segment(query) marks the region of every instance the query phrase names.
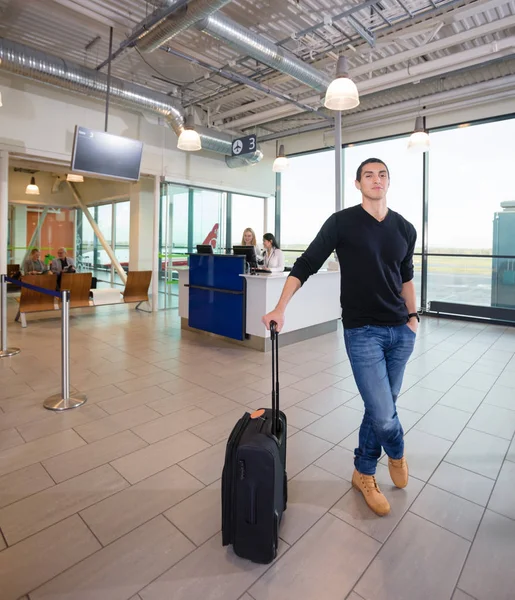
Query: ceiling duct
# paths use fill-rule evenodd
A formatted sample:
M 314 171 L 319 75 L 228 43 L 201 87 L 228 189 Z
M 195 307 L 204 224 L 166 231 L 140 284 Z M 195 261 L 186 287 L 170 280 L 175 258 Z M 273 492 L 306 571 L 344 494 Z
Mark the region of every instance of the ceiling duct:
M 0 70 L 5 71 L 60 88 L 99 99 L 105 99 L 107 88 L 107 76 L 102 73 L 47 54 L 0 37 Z M 183 110 L 179 104 L 163 94 L 142 86 L 112 76 L 110 88 L 111 101 L 126 108 L 143 110 L 162 116 L 177 135 L 180 135 L 184 127 Z M 230 156 L 232 146 L 230 137 L 205 128 L 198 128 L 202 143 L 203 150 L 208 150 Z
M 295 57 L 292 53 L 280 47 L 248 29 L 241 26 L 225 16 L 218 14 L 209 16 L 197 23 L 196 27 L 200 30 L 225 43 L 237 50 L 278 71 L 288 75 L 300 82 L 320 92 L 325 92 L 332 80 L 330 76 Z
M 165 43 L 192 26 L 199 21 L 211 15 L 233 0 L 191 0 L 186 6 L 177 13 L 173 13 L 165 19 L 159 23 L 150 31 L 135 43 L 137 47 L 141 52 L 153 52 Z M 165 4 L 173 6 L 174 1 L 171 1 Z

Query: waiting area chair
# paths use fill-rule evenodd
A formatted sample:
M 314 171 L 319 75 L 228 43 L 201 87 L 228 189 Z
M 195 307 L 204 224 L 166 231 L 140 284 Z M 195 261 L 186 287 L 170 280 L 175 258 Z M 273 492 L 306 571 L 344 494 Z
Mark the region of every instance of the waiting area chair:
M 148 293 L 152 276 L 152 271 L 129 271 L 126 282 L 124 292 L 122 293 L 125 303 L 130 303 L 137 302 L 137 309 L 141 303 L 150 301 Z
M 22 327 L 27 327 L 26 318 L 26 313 L 48 311 L 52 311 L 56 309 L 55 301 L 55 297 L 50 295 L 39 292 L 22 286 L 19 300 L 20 306 L 14 321 L 21 321 Z M 58 277 L 54 274 L 47 275 L 26 275 L 21 278 L 22 282 L 42 288 L 55 291 Z

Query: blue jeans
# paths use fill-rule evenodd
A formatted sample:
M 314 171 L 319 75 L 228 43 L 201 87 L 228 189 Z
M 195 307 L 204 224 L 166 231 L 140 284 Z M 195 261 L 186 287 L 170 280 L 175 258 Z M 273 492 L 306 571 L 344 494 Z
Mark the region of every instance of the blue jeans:
M 370 475 L 375 474 L 377 462 L 381 455 L 381 446 L 392 459 L 402 459 L 404 452 L 403 430 L 396 411 L 396 401 L 401 388 L 405 368 L 414 347 L 416 335 L 406 324 L 399 326 L 367 326 L 344 330 L 344 338 L 354 377 L 365 406 L 365 411 L 359 434 L 359 447 L 355 449 L 355 467 L 360 473 Z

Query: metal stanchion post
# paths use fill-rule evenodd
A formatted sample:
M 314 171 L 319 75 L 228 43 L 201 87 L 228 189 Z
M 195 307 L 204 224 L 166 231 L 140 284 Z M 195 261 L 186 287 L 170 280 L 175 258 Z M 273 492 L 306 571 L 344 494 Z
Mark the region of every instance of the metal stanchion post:
M 8 348 L 7 345 L 7 286 L 6 275 L 2 274 L 1 277 L 0 303 L 1 339 L 0 359 L 1 358 L 12 356 L 20 353 L 20 348 Z
M 50 410 L 60 411 L 79 407 L 86 402 L 87 398 L 85 394 L 74 393 L 73 397 L 70 397 L 69 380 L 70 361 L 69 348 L 69 289 L 62 291 L 62 389 L 60 394 L 56 394 L 46 399 L 44 403 L 44 407 Z

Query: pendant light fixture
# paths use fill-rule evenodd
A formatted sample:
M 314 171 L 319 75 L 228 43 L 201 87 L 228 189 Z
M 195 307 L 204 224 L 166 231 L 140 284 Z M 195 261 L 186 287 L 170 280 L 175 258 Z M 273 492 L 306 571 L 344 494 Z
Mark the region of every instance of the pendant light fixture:
M 37 186 L 35 181 L 35 177 L 31 177 L 31 180 L 29 185 L 27 185 L 25 192 L 28 195 L 40 195 L 39 187 Z
M 198 151 L 202 148 L 200 136 L 196 131 L 194 127 L 192 118 L 189 114 L 185 119 L 184 127 L 178 139 L 177 148 L 184 151 Z
M 429 136 L 425 127 L 425 117 L 417 116 L 415 124 L 415 128 L 409 139 L 408 144 L 408 150 L 412 152 L 427 152 L 430 148 L 430 140 Z
M 349 76 L 347 60 L 345 56 L 340 56 L 337 61 L 336 74 L 335 78 L 328 87 L 323 105 L 328 109 L 337 111 L 353 109 L 359 105 L 359 94 L 356 85 Z
M 289 165 L 289 161 L 285 154 L 284 145 L 281 144 L 279 148 L 279 152 L 273 164 L 273 172 L 279 173 L 283 172 L 288 169 Z

